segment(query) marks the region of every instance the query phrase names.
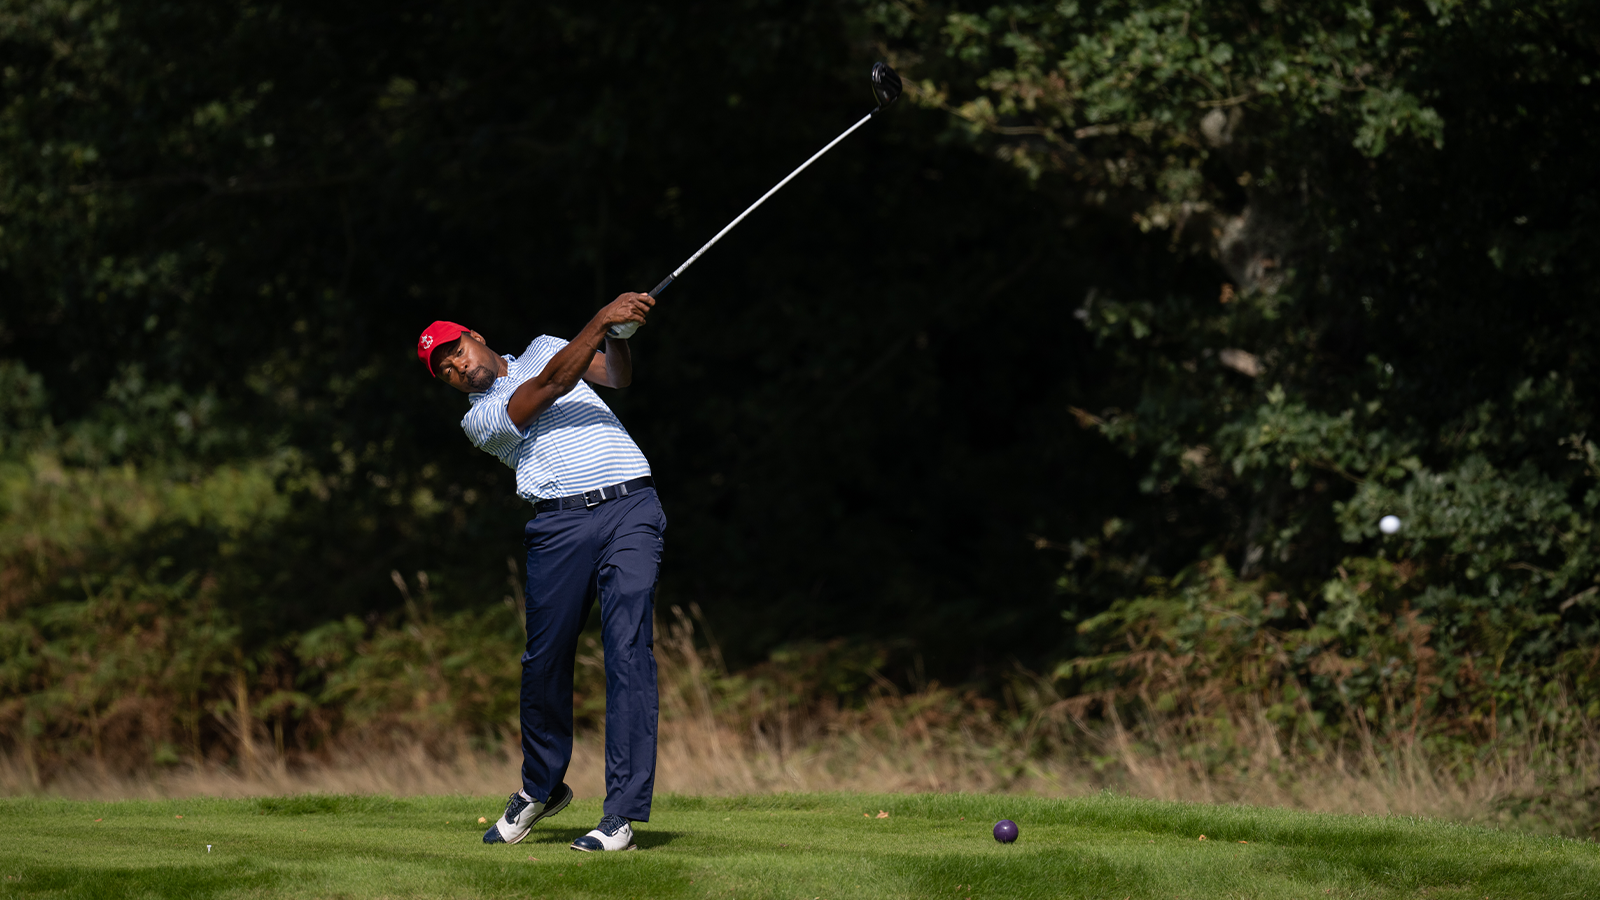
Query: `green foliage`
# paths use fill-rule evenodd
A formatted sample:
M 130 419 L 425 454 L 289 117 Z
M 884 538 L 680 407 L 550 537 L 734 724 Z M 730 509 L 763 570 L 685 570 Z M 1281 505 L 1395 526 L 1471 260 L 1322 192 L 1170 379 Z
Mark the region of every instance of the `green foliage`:
M 949 11 L 936 50 L 984 73 L 975 81 L 982 94 L 950 104 L 951 86 L 937 79 L 944 71 L 927 72 L 919 82 L 921 100 L 948 107 L 977 130 L 1030 138 L 1004 146 L 1001 154 L 1037 177 L 1045 171 L 1066 171 L 1088 186 L 1131 192 L 1149 204 L 1134 217 L 1143 228 L 1182 228 L 1190 218 L 1213 212 L 1232 192 L 1211 182 L 1203 168 L 1239 127 L 1242 109 L 1269 122 L 1267 133 L 1251 139 L 1288 142 L 1304 130 L 1352 132 L 1347 142 L 1369 156 L 1379 156 L 1391 141 L 1401 138 L 1443 144 L 1443 122 L 1439 114 L 1405 86 L 1408 59 L 1420 50 L 1417 11 L 1403 6 L 1375 10 L 1366 4 L 1323 3 L 1272 5 L 1178 0 L 1158 3 L 1010 4 L 979 12 Z M 930 3 L 922 18 L 929 28 L 938 20 L 938 7 Z M 1269 169 L 1260 175 L 1263 187 L 1282 176 Z
M 1595 145 L 1596 10 L 1581 3 L 1170 3 L 916 4 L 913 16 L 879 15 L 920 103 L 953 112 L 952 132 L 1026 171 L 1041 192 L 1082 216 L 1108 215 L 1167 237 L 1173 254 L 1216 272 L 1208 286 L 1155 281 L 1142 291 L 1089 290 L 1076 315 L 1114 365 L 1109 404 L 1077 410 L 1078 418 L 1147 467 L 1141 486 L 1165 521 L 1139 534 L 1128 511 L 1103 533 L 1068 542 L 1067 612 L 1101 648 L 1060 670 L 1088 690 L 1176 716 L 1193 741 L 1229 720 L 1265 715 L 1307 752 L 1356 728 L 1383 738 L 1435 736 L 1469 746 L 1513 728 L 1547 727 L 1558 741 L 1600 710 L 1593 650 L 1600 628 L 1591 600 L 1600 588 L 1592 421 L 1600 380 L 1584 349 L 1596 331 L 1597 191 L 1575 148 Z M 1385 513 L 1405 523 L 1393 538 L 1376 529 Z M 1190 561 L 1172 566 L 1176 543 Z
M 460 399 L 425 380 L 408 348 L 421 325 L 440 316 L 470 323 L 508 353 L 539 332 L 569 334 L 610 294 L 652 283 L 867 102 L 859 74 L 881 48 L 908 78 L 908 102 L 752 219 L 670 295 L 638 344 L 641 376 L 615 405 L 654 463 L 673 523 L 662 605 L 699 603 L 728 651 L 718 688 L 753 723 L 927 680 L 1004 682 L 1011 658 L 1048 670 L 1064 657 L 1089 695 L 1145 684 L 1151 710 L 1188 710 L 1195 737 L 1220 724 L 1210 705 L 1267 711 L 1306 753 L 1365 733 L 1471 742 L 1519 728 L 1565 729 L 1600 711 L 1596 428 L 1600 205 L 1585 149 L 1600 144 L 1595 8 L 1583 2 L 942 2 L 746 5 L 711 16 L 652 3 L 195 4 L 89 0 L 0 4 L 0 630 L 0 742 L 46 769 L 122 735 L 137 760 L 246 757 L 255 726 L 278 746 L 313 752 L 341 729 L 487 742 L 509 720 L 515 653 L 517 504 L 504 469 L 462 440 Z M 1103 650 L 1128 641 L 1182 676 L 1158 685 Z M 392 572 L 428 572 L 437 608 L 394 588 Z M 590 648 L 581 715 L 599 715 Z M 931 692 L 938 716 L 959 716 L 959 694 Z M 1395 537 L 1374 530 L 1388 512 L 1406 523 Z
M 507 651 L 522 644 L 521 626 L 514 610 L 460 611 L 442 620 L 434 617 L 425 574 L 418 573 L 423 593 L 420 601 L 412 601 L 408 591 L 405 617 L 375 630 L 353 617 L 321 626 L 300 636 L 294 648 L 303 682 L 321 683 L 316 702 L 321 709 L 338 711 L 345 724 L 369 733 L 398 729 L 404 737 L 449 743 L 465 736 L 495 747 L 504 735 L 516 733 L 521 672 L 517 654 Z
M 419 330 L 436 317 L 469 323 L 507 353 L 541 333 L 570 335 L 614 293 L 649 285 L 860 111 L 871 53 L 866 24 L 850 4 L 751 4 L 710 16 L 659 3 L 324 3 L 176 5 L 148 0 L 7 3 L 0 12 L 0 358 L 20 364 L 64 463 L 197 483 L 221 465 L 270 472 L 281 509 L 223 559 L 214 540 L 170 531 L 130 541 L 218 581 L 218 602 L 237 614 L 249 656 L 342 617 L 389 616 L 400 604 L 387 573 L 426 570 L 459 608 L 498 607 L 525 509 L 503 465 L 470 447 L 457 427 L 465 401 L 425 377 L 410 350 Z M 967 336 L 1006 316 L 1065 318 L 1058 287 L 1111 268 L 1095 255 L 1063 260 L 1050 251 L 1054 218 L 1012 173 L 937 140 L 942 120 L 901 105 L 891 126 L 869 128 L 750 220 L 674 290 L 639 342 L 636 386 L 609 397 L 661 476 L 674 531 L 663 591 L 709 610 L 736 663 L 757 662 L 786 640 L 913 636 L 956 678 L 980 655 L 1026 642 L 1029 655 L 1056 650 L 1050 572 L 1023 535 L 1087 524 L 1069 500 L 1095 478 L 1052 479 L 1062 446 L 1122 466 L 1091 439 L 1027 417 L 1037 401 L 1086 373 L 1040 356 L 974 373 L 963 357 Z M 946 517 L 945 498 L 995 471 L 1018 472 L 1045 494 L 996 496 L 979 522 Z M 991 590 L 1027 596 L 1007 616 L 987 616 L 972 599 Z M 1037 384 L 1026 396 L 1005 389 L 1017 375 Z
M 1133 704 L 1134 721 L 1144 720 L 1152 739 L 1217 756 L 1206 763 L 1208 769 L 1242 764 L 1249 749 L 1238 737 L 1265 723 L 1293 754 L 1323 759 L 1346 743 L 1370 745 L 1375 738 L 1414 742 L 1430 733 L 1470 731 L 1477 723 L 1452 721 L 1452 716 L 1473 715 L 1472 707 L 1452 709 L 1441 703 L 1438 653 L 1430 646 L 1430 627 L 1403 597 L 1405 574 L 1384 560 L 1347 559 L 1339 579 L 1326 585 L 1321 611 L 1311 620 L 1308 606 L 1261 582 L 1241 582 L 1221 558 L 1202 563 L 1172 581 L 1152 580 L 1150 595 L 1116 602 L 1110 610 L 1080 624 L 1080 630 L 1105 642 L 1110 653 L 1063 662 L 1055 674 L 1076 684 L 1083 703 L 1100 703 L 1116 719 L 1116 705 Z
M 204 757 L 203 733 L 217 700 L 216 682 L 236 666 L 238 629 L 216 610 L 208 591 L 192 577 L 153 571 L 82 583 L 76 592 L 84 598 L 28 607 L 23 616 L 7 619 L 0 630 L 0 647 L 4 648 L 0 679 L 6 693 L 0 716 L 27 766 L 37 771 L 67 759 L 84 757 L 126 772 L 164 758 L 176 762 L 176 747 L 195 759 Z
M 0 360 L 0 437 L 5 443 L 0 445 L 0 453 L 7 458 L 16 458 L 35 448 L 36 443 L 48 440 L 50 435 L 45 396 L 41 376 L 30 372 L 17 360 Z

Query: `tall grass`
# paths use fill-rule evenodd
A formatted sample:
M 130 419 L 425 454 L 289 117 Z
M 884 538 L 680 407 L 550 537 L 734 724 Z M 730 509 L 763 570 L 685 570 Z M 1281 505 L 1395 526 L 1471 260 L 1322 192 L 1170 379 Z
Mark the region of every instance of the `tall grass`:
M 1010 705 L 935 683 L 904 691 L 881 676 L 872 649 L 838 643 L 804 646 L 752 670 L 731 673 L 696 627 L 696 611 L 674 608 L 657 627 L 662 712 L 657 789 L 688 794 L 741 794 L 788 791 L 960 791 L 1072 796 L 1108 789 L 1156 799 L 1267 805 L 1346 813 L 1424 815 L 1595 837 L 1600 816 L 1600 733 L 1587 733 L 1576 746 L 1553 747 L 1539 731 L 1503 737 L 1491 753 L 1442 759 L 1417 742 L 1394 743 L 1375 736 L 1313 756 L 1289 752 L 1266 713 L 1234 710 L 1227 722 L 1228 748 L 1203 741 L 1190 718 L 1149 708 L 1137 721 L 1086 719 L 1083 697 L 1061 697 L 1059 680 L 1017 670 L 1010 684 Z M 514 711 L 481 699 L 516 690 L 515 642 L 465 651 L 463 635 L 485 634 L 505 625 L 470 616 L 434 621 L 416 600 L 405 624 L 350 643 L 352 633 L 325 634 L 311 643 L 325 653 L 343 646 L 364 660 L 363 667 L 329 681 L 329 690 L 351 695 L 349 719 L 313 751 L 295 751 L 274 740 L 270 714 L 251 714 L 253 751 L 165 766 L 108 765 L 106 756 L 55 767 L 47 781 L 16 752 L 0 758 L 0 793 L 80 797 L 237 796 L 284 793 L 497 794 L 516 786 L 519 755 L 513 736 Z M 580 735 L 568 780 L 583 797 L 603 795 L 603 661 L 596 639 L 584 637 L 577 682 Z M 493 709 L 499 729 L 462 723 Z

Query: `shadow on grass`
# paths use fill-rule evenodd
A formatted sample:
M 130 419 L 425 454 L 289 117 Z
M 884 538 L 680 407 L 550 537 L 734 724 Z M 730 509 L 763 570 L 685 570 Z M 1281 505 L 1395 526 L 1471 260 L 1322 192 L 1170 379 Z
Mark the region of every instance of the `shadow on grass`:
M 1506 861 L 1498 857 L 1472 853 L 1471 848 L 1448 850 L 1435 847 L 1428 853 L 1417 853 L 1403 846 L 1387 849 L 1333 845 L 1319 853 L 1304 852 L 1282 855 L 1271 861 L 1274 868 L 1307 883 L 1345 882 L 1354 885 L 1363 883 L 1380 885 L 1398 892 L 1428 892 L 1448 889 L 1453 885 L 1469 885 L 1489 896 L 1513 896 L 1520 893 L 1548 897 L 1562 896 L 1575 883 L 1581 883 L 1589 873 L 1568 863 L 1542 861 Z
M 306 795 L 261 798 L 255 802 L 258 813 L 269 815 L 326 815 L 390 813 L 406 808 L 403 804 L 390 797 L 374 796 L 306 794 Z
M 565 850 L 573 841 L 589 832 L 590 828 L 536 829 L 519 846 L 536 846 L 549 851 L 552 847 Z M 680 832 L 651 830 L 635 830 L 635 843 L 641 851 L 666 846 L 681 836 Z
M 1054 851 L 1047 853 L 1016 852 L 1019 848 L 999 848 L 988 857 L 962 853 L 911 856 L 898 854 L 886 857 L 879 865 L 903 878 L 908 896 L 968 896 L 975 894 L 1015 898 L 1142 897 L 1159 896 L 1160 879 L 1135 868 L 1116 864 L 1097 855 Z
M 236 895 L 243 890 L 254 890 L 268 896 L 282 883 L 282 874 L 240 862 L 216 865 L 172 866 L 154 866 L 146 868 L 27 866 L 17 873 L 19 877 L 6 887 L 18 894 L 48 894 L 54 897 L 100 900 L 113 897 L 207 898 Z
M 680 836 L 678 832 L 649 830 L 651 831 L 639 831 L 635 833 L 635 841 L 640 850 L 648 850 L 666 846 L 674 841 Z

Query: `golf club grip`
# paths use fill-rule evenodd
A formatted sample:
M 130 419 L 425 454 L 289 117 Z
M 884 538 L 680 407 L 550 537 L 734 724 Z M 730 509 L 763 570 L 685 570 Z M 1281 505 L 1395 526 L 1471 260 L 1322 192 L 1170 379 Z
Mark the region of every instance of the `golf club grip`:
M 638 329 L 639 323 L 628 322 L 616 324 L 609 327 L 607 333 L 610 337 L 624 340 L 630 338 Z M 674 276 L 669 275 L 648 293 L 653 299 L 674 281 Z

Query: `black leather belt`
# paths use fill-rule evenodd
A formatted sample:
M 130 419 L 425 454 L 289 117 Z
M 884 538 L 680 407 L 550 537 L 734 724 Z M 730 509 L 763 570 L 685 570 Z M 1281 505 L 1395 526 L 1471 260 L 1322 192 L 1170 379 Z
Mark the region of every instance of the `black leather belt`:
M 653 477 L 646 476 L 620 483 L 560 498 L 542 500 L 533 504 L 536 514 L 575 508 L 592 508 L 606 501 L 623 497 L 635 492 L 654 486 Z

